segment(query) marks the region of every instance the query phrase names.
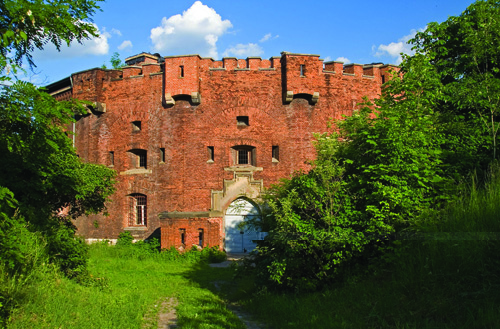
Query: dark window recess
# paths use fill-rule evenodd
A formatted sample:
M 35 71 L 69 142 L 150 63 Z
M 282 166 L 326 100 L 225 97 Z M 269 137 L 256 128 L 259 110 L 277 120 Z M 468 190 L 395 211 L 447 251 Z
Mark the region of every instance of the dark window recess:
M 179 67 L 179 75 L 180 77 L 184 77 L 184 66 L 182 65 L 180 66 Z
M 114 166 L 114 151 L 110 151 L 109 154 L 109 162 L 110 164 L 108 165 L 113 166 Z
M 209 162 L 213 162 L 214 160 L 214 146 L 208 146 L 207 148 L 208 156 L 208 160 Z
M 184 229 L 179 229 L 180 236 L 181 240 L 181 244 L 185 244 L 186 242 L 186 230 Z
M 242 145 L 240 146 L 236 146 L 232 148 L 232 152 L 233 162 L 236 165 L 250 165 L 255 166 L 256 164 L 256 152 L 255 147 L 250 146 L 246 145 Z
M 140 131 L 141 129 L 141 121 L 133 121 L 132 124 L 132 130 L 135 131 Z
M 300 65 L 300 76 L 305 76 L 305 65 Z
M 199 230 L 198 228 L 199 242 L 199 246 L 202 247 L 203 247 L 204 239 L 204 230 L 200 228 Z
M 129 226 L 135 226 L 139 225 L 142 226 L 147 226 L 147 196 L 142 194 L 135 193 L 129 196 L 129 203 L 130 207 L 129 214 Z
M 131 160 L 131 167 L 134 168 L 140 168 L 147 169 L 147 151 L 142 149 L 131 149 L 133 150 L 129 150 L 129 152 Z
M 272 147 L 272 158 L 273 162 L 275 162 L 279 161 L 279 146 L 275 145 L 273 146 Z
M 160 162 L 163 163 L 165 162 L 165 148 L 160 148 Z
M 249 126 L 249 117 L 247 116 L 238 116 L 236 117 L 237 121 L 237 125 L 240 126 Z
M 381 78 L 382 84 L 386 83 L 385 82 L 385 75 L 382 75 Z

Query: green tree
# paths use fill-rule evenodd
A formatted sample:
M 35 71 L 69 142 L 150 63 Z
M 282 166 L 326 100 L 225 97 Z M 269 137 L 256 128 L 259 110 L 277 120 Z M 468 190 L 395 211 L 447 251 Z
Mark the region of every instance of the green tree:
M 447 96 L 448 103 L 442 107 L 452 115 L 477 115 L 488 133 L 491 145 L 490 150 L 492 159 L 497 159 L 497 137 L 500 126 L 497 120 L 500 108 L 500 2 L 496 0 L 488 0 L 486 1 L 478 1 L 471 5 L 459 16 L 450 18 L 442 23 L 431 22 L 425 31 L 417 34 L 413 42 L 417 53 L 425 54 L 436 69 L 444 86 L 444 92 Z
M 2 0 L 0 4 L 0 32 L 2 36 L 0 40 L 0 64 L 2 69 L 8 64 L 20 64 L 25 57 L 31 67 L 33 65 L 32 52 L 36 49 L 42 49 L 48 43 L 54 44 L 58 51 L 63 43 L 68 44 L 74 40 L 80 42 L 91 37 L 97 36 L 97 28 L 91 21 L 92 16 L 99 8 L 96 3 L 104 0 L 59 0 L 55 1 L 39 0 Z
M 455 195 L 457 183 L 473 169 L 487 169 L 486 153 L 490 161 L 496 158 L 496 137 L 499 126 L 497 121 L 500 99 L 499 67 L 500 27 L 499 2 L 490 0 L 474 3 L 460 17 L 450 17 L 444 24 L 431 23 L 426 31 L 418 34 L 414 40 L 416 55 L 405 57 L 399 72 L 384 87 L 382 95 L 372 103 L 367 102 L 351 116 L 335 122 L 335 133 L 319 135 L 316 143 L 317 157 L 311 172 L 297 174 L 270 190 L 268 202 L 271 212 L 264 219 L 262 224 L 269 233 L 269 239 L 258 248 L 257 267 L 264 282 L 275 287 L 293 289 L 315 289 L 338 278 L 355 264 L 367 263 L 370 259 L 391 248 L 391 240 L 396 234 L 408 229 L 425 213 L 439 208 Z
M 12 233 L 13 221 L 26 223 L 25 227 L 32 231 L 41 233 L 47 241 L 47 251 L 52 261 L 58 264 L 70 277 L 86 270 L 85 247 L 81 241 L 75 238 L 75 228 L 70 219 L 84 214 L 104 211 L 107 198 L 113 191 L 114 171 L 102 166 L 82 162 L 76 155 L 65 127 L 73 122 L 75 114 L 87 112 L 84 103 L 74 100 L 59 102 L 42 90 L 29 83 L 18 81 L 2 86 L 0 93 L 0 152 L 2 156 L 0 163 L 0 194 L 1 214 L 0 236 Z M 33 66 L 31 52 L 36 48 L 41 49 L 49 42 L 59 48 L 62 42 L 69 44 L 72 40 L 81 41 L 96 34 L 96 27 L 88 21 L 97 8 L 96 1 L 76 1 L 8 0 L 0 2 L 0 31 L 2 35 L 0 42 L 0 67 L 4 70 L 7 65 L 15 66 L 21 63 L 24 58 Z M 24 265 L 19 262 L 19 252 L 15 250 L 15 244 L 9 244 L 10 248 L 1 248 L 0 255 L 3 264 L 7 263 L 10 271 L 17 271 Z M 8 80 L 7 76 L 2 76 L 2 80 Z M 69 213 L 63 215 L 63 209 Z

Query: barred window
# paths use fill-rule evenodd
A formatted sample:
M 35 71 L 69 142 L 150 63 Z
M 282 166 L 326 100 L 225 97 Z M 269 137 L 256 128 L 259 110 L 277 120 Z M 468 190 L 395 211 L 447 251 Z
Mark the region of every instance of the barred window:
M 142 149 L 133 149 L 128 151 L 130 155 L 131 163 L 131 167 L 134 168 L 140 168 L 147 169 L 147 151 Z
M 147 224 L 147 196 L 142 194 L 134 193 L 129 196 L 129 203 L 130 207 L 129 212 L 129 225 L 132 226 L 139 226 L 137 225 L 146 226 Z
M 236 146 L 232 147 L 232 151 L 233 163 L 236 165 L 250 165 L 255 166 L 256 164 L 256 154 L 255 147 L 250 146 L 246 145 L 239 145 L 241 146 Z

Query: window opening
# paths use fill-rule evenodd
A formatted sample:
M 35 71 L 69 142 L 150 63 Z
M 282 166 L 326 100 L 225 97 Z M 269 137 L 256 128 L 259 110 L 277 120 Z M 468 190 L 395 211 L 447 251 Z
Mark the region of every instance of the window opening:
M 305 71 L 305 65 L 300 65 L 300 76 L 304 76 L 305 74 L 304 75 Z
M 147 169 L 147 151 L 142 149 L 131 149 L 133 150 L 129 150 L 129 151 L 131 158 L 131 166 L 136 168 L 140 168 Z
M 185 229 L 179 229 L 179 231 L 181 239 L 181 244 L 185 245 L 186 231 Z
M 114 151 L 110 151 L 109 154 L 109 160 L 110 166 L 114 166 Z
M 272 161 L 275 162 L 279 162 L 279 146 L 275 145 L 273 146 L 272 147 Z
M 385 82 L 385 75 L 383 75 L 381 76 L 382 84 L 386 83 Z
M 180 77 L 184 77 L 184 66 L 182 65 L 180 66 L 179 67 L 179 75 Z
M 237 116 L 237 125 L 240 126 L 249 126 L 249 117 L 247 116 Z
M 237 151 L 238 153 L 238 164 L 249 164 L 249 159 L 250 159 L 248 150 L 241 149 Z
M 214 146 L 209 146 L 207 147 L 208 155 L 208 161 L 206 162 L 214 162 Z
M 141 121 L 133 121 L 132 124 L 132 130 L 135 131 L 140 131 L 141 129 Z
M 165 148 L 160 148 L 160 163 L 164 163 L 165 161 Z
M 204 230 L 200 228 L 199 230 L 198 228 L 199 242 L 199 246 L 202 247 L 203 247 L 204 234 Z
M 142 194 L 135 193 L 130 195 L 130 200 L 129 221 L 129 225 L 134 226 L 140 225 L 145 227 L 147 224 L 147 196 Z
M 246 145 L 242 145 L 240 146 L 236 146 L 232 148 L 233 163 L 236 165 L 251 165 L 255 166 L 256 164 L 255 147 L 250 146 Z

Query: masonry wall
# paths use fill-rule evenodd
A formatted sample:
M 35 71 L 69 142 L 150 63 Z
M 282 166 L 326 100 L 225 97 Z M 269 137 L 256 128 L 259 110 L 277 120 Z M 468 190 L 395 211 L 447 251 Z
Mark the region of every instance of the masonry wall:
M 316 156 L 312 145 L 313 133 L 328 131 L 327 123 L 332 119 L 340 119 L 343 114 L 350 115 L 364 96 L 374 98 L 380 94 L 382 78 L 392 68 L 388 66 L 366 66 L 355 64 L 345 67 L 338 62 L 323 63 L 318 56 L 283 53 L 281 57 L 274 57 L 268 60 L 226 58 L 220 61 L 194 56 L 157 58 L 149 54 L 144 60 L 121 70 L 95 69 L 72 74 L 72 97 L 91 101 L 96 105 L 87 115 L 77 118 L 75 144 L 79 156 L 86 161 L 104 164 L 116 170 L 118 177 L 116 191 L 108 205 L 109 216 L 92 216 L 79 218 L 76 223 L 80 234 L 89 238 L 115 238 L 124 230 L 129 230 L 136 238 L 145 238 L 161 234 L 162 247 L 179 246 L 179 229 L 187 229 L 187 242 L 196 244 L 198 229 L 205 230 L 207 246 L 220 244 L 224 237 L 223 214 L 231 199 L 227 197 L 219 209 L 214 209 L 213 191 L 224 191 L 224 182 L 236 179 L 238 170 L 231 147 L 246 144 L 255 148 L 255 162 L 251 169 L 252 179 L 261 182 L 265 188 L 298 170 L 310 170 L 308 161 Z M 136 193 L 147 196 L 147 225 L 133 225 L 129 222 L 130 206 L 130 195 Z M 147 165 L 138 169 L 136 151 L 147 151 Z M 160 221 L 160 214 L 199 213 L 188 218 L 178 215 L 173 219 L 165 215 Z M 238 124 L 237 117 L 248 117 L 248 125 Z M 273 159 L 273 147 L 279 146 L 279 159 Z M 209 157 L 209 147 L 213 149 L 213 159 Z

